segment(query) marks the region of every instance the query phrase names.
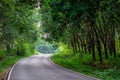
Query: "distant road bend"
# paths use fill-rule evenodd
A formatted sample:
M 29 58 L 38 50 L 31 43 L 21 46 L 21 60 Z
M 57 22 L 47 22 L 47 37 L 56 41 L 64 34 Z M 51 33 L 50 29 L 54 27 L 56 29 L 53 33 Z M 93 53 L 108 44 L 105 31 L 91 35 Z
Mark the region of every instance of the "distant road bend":
M 94 78 L 83 75 L 78 74 L 71 71 L 66 70 L 58 67 L 51 63 L 49 59 L 49 57 L 52 55 L 48 54 L 39 54 L 41 55 L 37 55 L 26 58 L 20 61 L 14 66 L 13 67 L 10 72 L 8 78 L 8 80 L 96 80 L 98 79 Z

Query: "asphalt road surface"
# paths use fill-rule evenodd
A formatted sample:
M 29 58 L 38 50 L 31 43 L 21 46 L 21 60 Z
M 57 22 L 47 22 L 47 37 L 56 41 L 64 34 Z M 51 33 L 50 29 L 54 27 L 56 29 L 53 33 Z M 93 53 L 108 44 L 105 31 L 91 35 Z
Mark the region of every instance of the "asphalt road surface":
M 52 55 L 46 54 L 42 54 L 38 55 L 32 56 L 28 58 L 26 58 L 22 60 L 17 63 L 16 64 L 11 71 L 9 75 L 8 80 L 96 80 L 98 79 L 94 78 L 83 75 L 78 74 L 71 71 L 66 70 L 56 66 L 57 65 L 52 64 L 50 60 L 49 61 L 49 57 Z

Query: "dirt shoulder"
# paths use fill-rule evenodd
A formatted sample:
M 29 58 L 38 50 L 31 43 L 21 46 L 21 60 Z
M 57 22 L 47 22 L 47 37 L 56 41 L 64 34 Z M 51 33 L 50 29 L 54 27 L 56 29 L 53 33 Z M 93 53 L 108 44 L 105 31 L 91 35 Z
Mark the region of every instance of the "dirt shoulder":
M 7 75 L 9 71 L 11 68 L 8 68 L 4 70 L 0 75 L 0 80 L 7 80 Z

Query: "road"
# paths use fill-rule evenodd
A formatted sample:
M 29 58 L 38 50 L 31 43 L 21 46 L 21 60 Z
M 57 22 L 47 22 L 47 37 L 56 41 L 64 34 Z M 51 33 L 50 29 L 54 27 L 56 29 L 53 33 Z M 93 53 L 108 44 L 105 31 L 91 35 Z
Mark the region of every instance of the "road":
M 57 65 L 52 64 L 50 60 L 49 61 L 49 57 L 52 55 L 46 54 L 39 54 L 41 55 L 37 55 L 26 58 L 16 63 L 14 67 L 12 69 L 9 75 L 8 80 L 98 80 L 95 78 L 93 78 L 86 76 L 75 73 L 71 71 L 66 70 L 56 66 Z

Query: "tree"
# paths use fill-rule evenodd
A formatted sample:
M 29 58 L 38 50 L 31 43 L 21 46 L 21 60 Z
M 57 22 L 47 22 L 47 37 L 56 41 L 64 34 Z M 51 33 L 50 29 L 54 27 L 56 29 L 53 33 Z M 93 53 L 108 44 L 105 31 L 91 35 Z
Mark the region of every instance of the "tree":
M 48 40 L 54 40 L 58 42 L 62 42 L 68 45 L 72 45 L 71 46 L 74 52 L 74 54 L 77 53 L 88 53 L 93 56 L 93 61 L 96 61 L 96 57 L 98 54 L 101 64 L 103 61 L 103 54 L 107 60 L 108 59 L 111 53 L 111 57 L 113 54 L 115 59 L 116 57 L 116 35 L 118 35 L 116 30 L 118 30 L 119 22 L 119 8 L 118 10 L 119 5 L 119 1 L 115 1 L 111 0 L 108 1 L 104 0 L 100 1 L 92 0 L 87 0 L 81 1 L 83 0 L 72 1 L 64 0 L 66 1 L 60 0 L 59 1 L 53 0 L 49 0 L 45 1 L 41 1 L 41 16 L 43 32 L 49 34 Z
M 39 21 L 39 15 L 37 14 L 38 10 L 36 6 L 33 6 L 37 4 L 37 1 L 29 0 L 30 1 L 12 0 L 13 1 L 9 0 L 1 0 L 0 3 L 0 34 L 1 32 L 0 36 L 0 40 L 2 44 L 4 44 L 6 50 L 7 48 L 7 50 L 9 54 L 12 49 L 16 49 L 18 55 L 23 54 L 17 50 L 20 50 L 16 47 L 21 47 L 24 46 L 20 44 L 26 43 L 31 44 L 35 44 L 33 43 L 37 40 L 38 34 L 37 24 Z M 32 50 L 32 47 L 31 48 Z

